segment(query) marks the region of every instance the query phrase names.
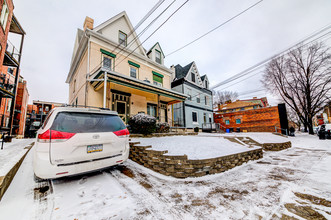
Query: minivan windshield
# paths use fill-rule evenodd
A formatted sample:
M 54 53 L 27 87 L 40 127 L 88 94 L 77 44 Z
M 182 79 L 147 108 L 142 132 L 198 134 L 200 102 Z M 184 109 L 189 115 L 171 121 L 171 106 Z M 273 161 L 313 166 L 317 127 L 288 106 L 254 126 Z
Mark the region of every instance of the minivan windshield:
M 93 113 L 69 112 L 60 112 L 56 117 L 52 125 L 51 129 L 58 131 L 74 133 L 84 133 L 107 132 L 112 132 L 125 129 L 126 127 L 122 120 L 116 115 L 105 114 Z

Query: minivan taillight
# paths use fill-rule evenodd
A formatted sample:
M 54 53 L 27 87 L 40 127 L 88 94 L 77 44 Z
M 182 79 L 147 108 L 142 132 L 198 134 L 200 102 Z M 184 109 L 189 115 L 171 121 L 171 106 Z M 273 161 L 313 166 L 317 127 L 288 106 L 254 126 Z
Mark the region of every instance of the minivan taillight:
M 54 130 L 48 130 L 41 134 L 38 134 L 38 138 L 37 140 L 38 142 L 49 143 L 51 140 L 55 142 L 60 142 L 65 141 L 69 139 L 75 135 L 76 133 L 63 132 Z
M 124 130 L 120 130 L 113 132 L 113 133 L 119 137 L 129 137 L 130 133 L 129 133 L 128 129 L 122 129 Z

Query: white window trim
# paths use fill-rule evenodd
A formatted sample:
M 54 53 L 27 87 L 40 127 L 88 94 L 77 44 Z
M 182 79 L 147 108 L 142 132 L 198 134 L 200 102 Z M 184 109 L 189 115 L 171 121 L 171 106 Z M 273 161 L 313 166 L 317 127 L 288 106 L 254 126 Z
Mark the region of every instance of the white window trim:
M 103 67 L 104 63 L 103 65 L 104 59 L 104 57 L 109 58 L 111 61 L 111 65 L 110 69 L 114 71 L 114 61 L 112 57 L 102 53 L 102 62 L 101 62 Z
M 9 14 L 9 10 L 6 0 L 4 0 L 3 5 L 1 12 L 0 23 L 3 28 L 4 32 L 5 32 L 7 26 Z
M 135 69 L 136 71 L 136 79 L 139 79 L 139 68 L 132 66 L 134 65 L 129 65 L 129 76 L 132 77 L 131 74 L 131 68 Z

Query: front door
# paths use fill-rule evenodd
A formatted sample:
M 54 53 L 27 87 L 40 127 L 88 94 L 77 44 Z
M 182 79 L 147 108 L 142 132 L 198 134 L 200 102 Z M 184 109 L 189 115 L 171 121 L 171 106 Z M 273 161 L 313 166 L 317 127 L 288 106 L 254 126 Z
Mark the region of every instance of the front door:
M 127 123 L 126 118 L 127 118 L 126 115 L 126 102 L 124 101 L 116 101 L 116 111 L 117 111 L 120 118 L 126 123 Z

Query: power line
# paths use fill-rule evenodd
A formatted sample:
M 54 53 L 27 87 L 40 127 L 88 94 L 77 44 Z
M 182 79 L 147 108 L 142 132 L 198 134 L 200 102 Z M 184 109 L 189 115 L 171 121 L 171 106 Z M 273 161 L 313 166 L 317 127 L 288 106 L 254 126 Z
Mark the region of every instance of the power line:
M 125 57 L 116 65 L 115 66 L 114 68 L 122 62 L 128 57 L 138 48 L 145 42 L 160 29 L 169 19 L 183 7 L 189 0 L 186 0 L 183 4 L 174 11 L 162 24 L 154 31 L 141 43 L 133 50 Z
M 264 0 L 261 0 L 257 2 L 251 6 L 244 10 L 238 14 L 229 19 L 216 27 L 204 34 L 194 40 L 170 53 L 165 56 L 167 57 L 186 47 L 192 44 L 202 38 L 214 31 L 238 17 L 247 11 L 259 4 Z
M 271 60 L 277 57 L 291 49 L 298 46 L 299 45 L 329 29 L 331 26 L 331 24 L 330 24 L 315 33 L 312 34 L 305 38 L 299 42 L 288 48 L 268 58 L 260 62 L 233 76 L 211 87 L 211 89 L 214 89 L 222 85 L 226 84 L 242 77 L 254 71 L 260 66 L 265 64 Z M 303 45 L 303 46 L 314 41 L 318 40 L 318 39 L 327 35 L 331 33 L 331 32 L 329 32 L 325 34 Z

